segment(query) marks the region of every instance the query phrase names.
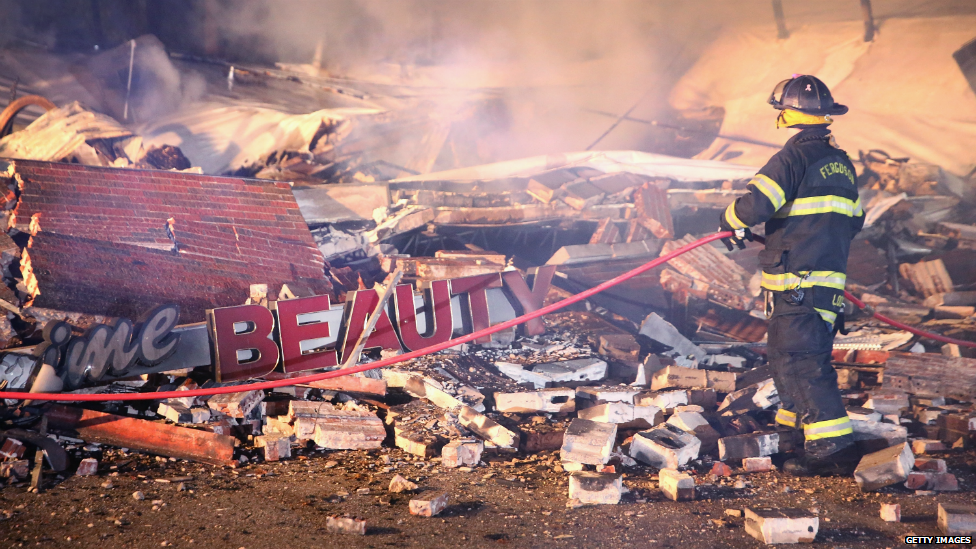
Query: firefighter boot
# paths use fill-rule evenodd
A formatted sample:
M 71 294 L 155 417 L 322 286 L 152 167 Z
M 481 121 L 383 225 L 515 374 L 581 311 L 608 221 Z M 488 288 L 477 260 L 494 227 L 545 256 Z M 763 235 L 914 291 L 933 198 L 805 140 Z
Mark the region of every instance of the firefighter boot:
M 839 437 L 806 441 L 804 445 L 804 456 L 791 459 L 784 463 L 783 471 L 794 476 L 847 476 L 853 473 L 862 456 L 855 443 L 852 435 L 846 435 Z

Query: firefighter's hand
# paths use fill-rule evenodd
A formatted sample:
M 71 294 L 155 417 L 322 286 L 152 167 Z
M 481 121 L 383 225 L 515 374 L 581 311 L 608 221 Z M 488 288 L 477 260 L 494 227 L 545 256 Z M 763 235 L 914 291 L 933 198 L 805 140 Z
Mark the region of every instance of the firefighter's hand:
M 746 249 L 745 240 L 751 241 L 753 240 L 753 236 L 749 228 L 734 230 L 733 232 L 733 236 L 721 239 L 729 251 L 734 251 L 733 243 L 740 249 Z M 723 229 L 723 231 L 730 230 L 728 229 Z

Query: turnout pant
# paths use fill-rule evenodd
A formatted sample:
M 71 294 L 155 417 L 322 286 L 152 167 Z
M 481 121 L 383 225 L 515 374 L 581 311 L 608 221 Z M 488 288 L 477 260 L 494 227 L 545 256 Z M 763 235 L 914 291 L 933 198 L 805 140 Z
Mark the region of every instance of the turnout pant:
M 781 408 L 777 413 L 776 422 L 782 425 L 803 429 L 807 453 L 827 455 L 854 443 L 852 427 L 843 404 L 837 382 L 837 375 L 831 363 L 831 354 L 834 336 L 833 326 L 827 323 L 814 308 L 810 290 L 801 304 L 790 303 L 782 292 L 773 292 L 773 310 L 768 327 L 768 358 L 781 401 Z

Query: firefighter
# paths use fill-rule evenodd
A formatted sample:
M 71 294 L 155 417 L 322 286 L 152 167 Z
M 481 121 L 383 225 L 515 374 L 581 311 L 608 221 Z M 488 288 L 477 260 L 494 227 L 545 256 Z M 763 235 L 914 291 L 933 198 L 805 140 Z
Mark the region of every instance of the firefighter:
M 731 252 L 733 243 L 744 248 L 743 240 L 752 239 L 749 227 L 765 222 L 765 248 L 759 255 L 768 320 L 768 358 L 782 402 L 775 419 L 778 424 L 803 431 L 804 443 L 800 457 L 787 461 L 783 469 L 794 474 L 850 474 L 860 457 L 831 363 L 832 342 L 838 330 L 843 329 L 844 291 L 850 243 L 863 226 L 864 214 L 859 200 L 854 167 L 845 152 L 838 148 L 829 128 L 834 116 L 846 114 L 848 107 L 835 103 L 826 85 L 814 76 L 798 75 L 777 84 L 768 102 L 780 111 L 776 126 L 799 130 L 747 185 L 748 193 L 739 198 L 721 214 L 721 231 L 735 231 L 735 236 L 724 241 Z

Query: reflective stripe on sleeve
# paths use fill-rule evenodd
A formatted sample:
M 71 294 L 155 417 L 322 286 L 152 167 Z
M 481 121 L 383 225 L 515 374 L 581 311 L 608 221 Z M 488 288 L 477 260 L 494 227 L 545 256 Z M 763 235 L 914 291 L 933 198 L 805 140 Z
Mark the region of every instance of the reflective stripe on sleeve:
M 725 214 L 725 218 L 729 225 L 735 230 L 748 228 L 748 226 L 740 220 L 737 216 L 735 212 L 735 202 L 734 202 L 727 207 Z
M 815 309 L 828 324 L 832 327 L 836 320 L 838 315 L 834 312 L 825 309 L 815 308 Z
M 773 179 L 761 174 L 757 174 L 748 184 L 753 185 L 769 199 L 773 206 L 775 211 L 783 207 L 786 202 L 785 194 L 782 188 Z

